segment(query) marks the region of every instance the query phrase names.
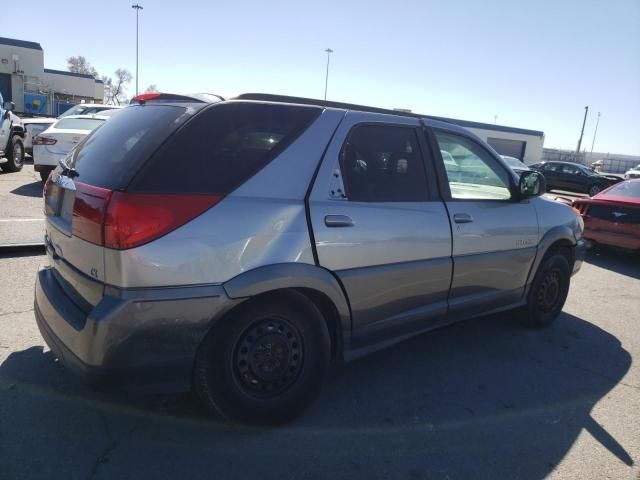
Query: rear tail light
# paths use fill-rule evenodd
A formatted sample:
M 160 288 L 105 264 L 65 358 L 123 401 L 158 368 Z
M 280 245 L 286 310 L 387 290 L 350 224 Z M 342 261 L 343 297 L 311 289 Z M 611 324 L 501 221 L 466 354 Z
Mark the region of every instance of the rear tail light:
M 123 250 L 139 246 L 165 235 L 203 213 L 221 200 L 221 195 L 184 195 L 133 193 L 118 192 L 89 185 L 75 181 L 76 195 L 73 210 L 72 231 L 73 235 L 95 244 L 114 249 Z
M 103 225 L 107 205 L 113 193 L 111 190 L 89 185 L 79 182 L 75 182 L 76 192 L 72 220 L 72 234 L 78 237 L 95 244 L 100 245 L 104 245 Z
M 147 243 L 174 230 L 207 210 L 220 201 L 222 197 L 218 195 L 173 195 L 114 192 L 107 210 L 104 225 L 104 243 L 105 247 L 116 249 L 128 249 Z
M 33 146 L 34 145 L 53 145 L 57 143 L 57 140 L 49 137 L 41 136 L 37 135 L 39 136 L 34 137 L 32 141 Z

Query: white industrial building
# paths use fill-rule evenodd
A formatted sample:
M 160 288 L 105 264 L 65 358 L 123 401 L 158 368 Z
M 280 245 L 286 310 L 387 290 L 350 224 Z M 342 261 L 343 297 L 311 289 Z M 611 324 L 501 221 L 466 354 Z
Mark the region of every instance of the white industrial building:
M 0 91 L 5 99 L 15 102 L 17 112 L 34 114 L 57 115 L 71 104 L 76 104 L 84 101 L 88 103 L 102 103 L 104 96 L 104 83 L 90 75 L 82 74 L 44 68 L 44 53 L 40 43 L 0 37 Z
M 544 132 L 540 131 L 470 121 L 438 117 L 435 118 L 458 125 L 471 131 L 492 146 L 499 154 L 512 156 L 521 160 L 528 165 L 541 162 L 543 154 Z

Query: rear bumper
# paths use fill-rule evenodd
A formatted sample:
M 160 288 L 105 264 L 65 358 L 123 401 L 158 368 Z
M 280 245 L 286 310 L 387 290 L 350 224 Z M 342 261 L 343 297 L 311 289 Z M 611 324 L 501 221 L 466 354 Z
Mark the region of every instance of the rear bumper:
M 636 250 L 640 249 L 640 228 L 635 227 L 639 234 L 637 235 L 632 233 L 624 232 L 618 225 L 618 231 L 609 231 L 585 228 L 584 237 L 599 244 L 612 246 L 627 249 Z M 614 230 L 616 226 L 612 225 L 611 229 Z
M 56 167 L 59 161 L 67 157 L 67 153 L 59 153 L 51 152 L 47 150 L 46 146 L 38 145 L 32 146 L 32 154 L 34 162 L 34 166 L 41 165 L 49 167 Z
M 191 386 L 192 370 L 197 349 L 213 322 L 239 301 L 229 298 L 221 285 L 156 289 L 124 290 L 107 287 L 103 299 L 88 312 L 82 310 L 63 289 L 51 268 L 45 268 L 38 273 L 35 291 L 35 317 L 41 333 L 47 344 L 62 363 L 92 383 L 131 390 L 161 392 L 188 390 Z

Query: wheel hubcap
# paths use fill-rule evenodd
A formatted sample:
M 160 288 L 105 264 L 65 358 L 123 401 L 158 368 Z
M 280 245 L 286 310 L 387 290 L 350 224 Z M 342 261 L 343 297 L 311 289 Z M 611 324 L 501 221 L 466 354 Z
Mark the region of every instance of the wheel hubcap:
M 590 190 L 590 195 L 593 196 L 599 193 L 600 189 L 597 187 L 592 187 Z
M 561 286 L 560 275 L 558 271 L 554 270 L 547 273 L 547 274 L 542 281 L 538 291 L 538 303 L 542 310 L 547 311 L 553 310 L 559 301 L 561 290 Z
M 236 347 L 235 356 L 235 366 L 241 384 L 254 396 L 275 396 L 287 389 L 298 377 L 302 367 L 303 349 L 299 334 L 295 328 L 286 321 L 278 319 L 265 319 L 250 327 L 242 334 Z
M 14 149 L 14 163 L 19 165 L 22 161 L 23 155 L 21 147 L 20 147 L 16 145 Z

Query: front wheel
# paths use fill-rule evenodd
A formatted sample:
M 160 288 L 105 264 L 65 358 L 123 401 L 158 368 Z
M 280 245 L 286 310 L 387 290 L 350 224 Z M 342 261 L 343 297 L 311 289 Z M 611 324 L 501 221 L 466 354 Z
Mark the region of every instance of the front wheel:
M 328 368 L 330 357 L 330 338 L 325 319 L 312 302 L 298 292 L 288 292 L 247 301 L 213 327 L 199 349 L 194 370 L 194 388 L 205 406 L 232 420 L 255 422 L 280 422 L 290 419 L 315 398 L 322 384 Z
M 596 184 L 597 185 L 592 185 L 588 187 L 588 194 L 591 198 L 592 197 L 596 195 L 601 191 L 601 187 L 600 186 Z
M 527 298 L 527 303 L 523 310 L 525 323 L 530 326 L 539 328 L 548 326 L 556 319 L 563 307 L 567 297 L 569 289 L 571 274 L 569 263 L 566 257 L 558 252 L 550 252 L 543 260 L 536 274 Z
M 24 164 L 25 152 L 23 144 L 21 138 L 16 135 L 11 138 L 9 148 L 7 149 L 6 156 L 7 162 L 2 165 L 2 169 L 11 172 L 17 172 L 21 170 Z

